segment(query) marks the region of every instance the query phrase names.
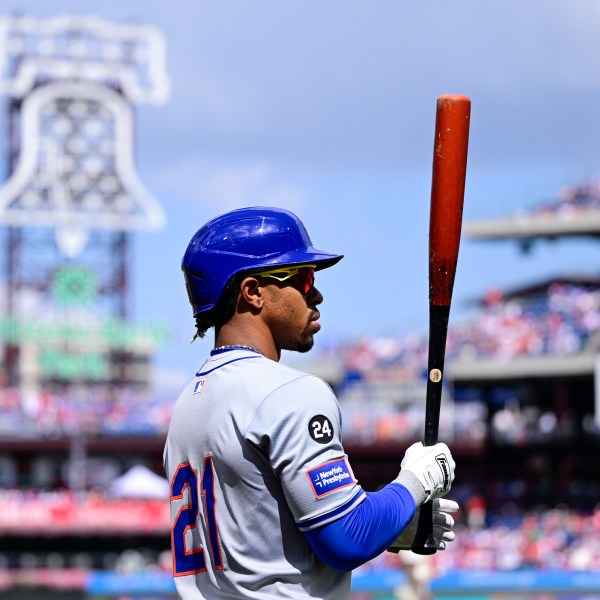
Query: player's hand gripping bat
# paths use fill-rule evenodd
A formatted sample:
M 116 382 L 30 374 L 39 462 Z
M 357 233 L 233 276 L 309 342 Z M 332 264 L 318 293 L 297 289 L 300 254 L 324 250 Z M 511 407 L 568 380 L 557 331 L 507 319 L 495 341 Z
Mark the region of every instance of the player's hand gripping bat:
M 466 172 L 471 101 L 468 97 L 457 95 L 441 95 L 437 101 L 432 177 L 429 242 L 429 340 L 424 445 L 429 446 L 437 443 L 445 352 L 449 316 L 460 241 Z M 428 502 L 420 508 L 418 527 L 411 549 L 414 553 L 428 555 L 436 552 L 436 545 L 433 536 L 432 513 L 432 503 Z

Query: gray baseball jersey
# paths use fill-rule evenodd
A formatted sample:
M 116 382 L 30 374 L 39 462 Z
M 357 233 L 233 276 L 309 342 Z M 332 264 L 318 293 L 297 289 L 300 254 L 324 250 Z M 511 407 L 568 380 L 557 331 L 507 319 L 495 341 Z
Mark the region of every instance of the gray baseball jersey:
M 175 584 L 183 600 L 252 598 L 259 599 L 303 598 L 340 600 L 350 598 L 350 574 L 331 569 L 316 556 L 302 532 L 340 518 L 355 508 L 366 496 L 356 481 L 341 443 L 341 417 L 338 403 L 329 386 L 320 379 L 268 359 L 251 350 L 235 349 L 212 355 L 180 396 L 175 407 L 164 452 L 164 464 L 171 486 L 171 531 Z

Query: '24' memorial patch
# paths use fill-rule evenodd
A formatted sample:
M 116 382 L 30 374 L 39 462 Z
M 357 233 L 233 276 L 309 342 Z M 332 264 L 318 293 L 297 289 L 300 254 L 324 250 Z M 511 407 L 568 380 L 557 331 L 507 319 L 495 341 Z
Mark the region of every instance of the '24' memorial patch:
M 314 493 L 317 498 L 322 497 L 341 488 L 351 485 L 355 482 L 344 457 L 326 463 L 308 470 L 307 474 Z

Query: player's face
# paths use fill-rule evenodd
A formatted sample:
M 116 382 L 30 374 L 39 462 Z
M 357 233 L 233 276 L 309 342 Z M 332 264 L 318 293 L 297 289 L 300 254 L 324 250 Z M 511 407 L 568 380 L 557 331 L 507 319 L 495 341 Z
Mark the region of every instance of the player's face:
M 314 335 L 320 330 L 321 326 L 318 320 L 320 316 L 317 306 L 322 303 L 323 297 L 317 288 L 313 286 L 305 293 L 288 282 L 279 282 L 269 279 L 263 279 L 263 284 L 268 295 L 263 315 L 268 324 L 275 343 L 279 350 L 288 350 L 300 352 L 307 352 L 314 346 Z

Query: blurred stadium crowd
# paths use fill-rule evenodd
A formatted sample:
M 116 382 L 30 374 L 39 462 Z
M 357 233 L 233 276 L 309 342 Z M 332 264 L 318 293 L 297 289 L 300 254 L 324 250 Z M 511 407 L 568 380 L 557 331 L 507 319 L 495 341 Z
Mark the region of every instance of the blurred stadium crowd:
M 597 285 L 555 282 L 549 285 L 540 292 L 527 296 L 504 298 L 500 290 L 492 290 L 486 295 L 483 306 L 474 319 L 467 323 L 451 325 L 448 332 L 447 361 L 460 360 L 487 359 L 510 360 L 525 356 L 564 355 L 582 351 L 590 338 L 600 327 L 600 290 Z M 333 347 L 327 350 L 334 355 L 342 352 L 345 358 L 345 385 L 364 380 L 376 382 L 392 378 L 397 381 L 405 378 L 419 379 L 426 365 L 427 336 L 413 333 L 404 336 L 384 339 L 368 338 L 340 347 Z
M 451 326 L 448 334 L 447 361 L 466 361 L 478 359 L 512 360 L 522 357 L 575 354 L 584 350 L 600 327 L 600 290 L 597 285 L 556 282 L 529 296 L 505 298 L 495 290 L 488 294 L 481 309 L 472 321 Z M 427 358 L 427 338 L 425 334 L 410 333 L 395 338 L 367 338 L 324 348 L 319 359 L 342 358 L 341 379 L 336 385 L 337 394 L 346 413 L 346 439 L 364 441 L 385 439 L 387 430 L 401 440 L 412 439 L 421 427 L 421 408 L 411 409 L 412 400 L 423 399 Z M 96 393 L 84 388 L 79 393 L 55 394 L 45 392 L 25 394 L 16 389 L 0 388 L 0 410 L 3 416 L 0 426 L 0 435 L 39 435 L 51 437 L 84 433 L 106 435 L 161 435 L 167 430 L 173 402 L 173 396 L 160 397 L 125 387 L 110 394 Z M 529 421 L 543 434 L 557 431 L 561 425 L 551 413 L 539 419 L 525 413 L 515 414 L 505 415 L 511 422 L 508 428 L 499 415 L 494 424 L 498 435 L 514 435 L 514 431 L 531 429 Z M 455 434 L 463 439 L 481 439 L 481 408 L 457 404 L 454 408 Z M 402 410 L 390 415 L 389 404 L 402 405 Z M 383 410 L 383 419 L 376 418 L 379 409 Z M 585 426 L 594 428 L 593 419 Z
M 541 203 L 533 207 L 532 214 L 537 215 L 567 215 L 588 210 L 597 210 L 600 206 L 600 180 L 591 178 L 578 185 L 565 186 L 559 193 L 558 200 L 554 199 L 548 202 Z
M 530 568 L 546 570 L 585 571 L 600 569 L 600 505 L 590 514 L 580 514 L 563 506 L 547 510 L 519 512 L 514 504 L 507 504 L 501 513 L 487 516 L 483 500 L 475 495 L 462 505 L 457 517 L 457 535 L 448 552 L 440 552 L 431 557 L 435 573 L 439 575 L 452 570 L 487 569 L 509 571 Z M 35 492 L 12 490 L 3 493 L 1 500 L 6 509 L 0 517 L 0 534 L 5 535 L 13 532 L 15 522 L 31 524 L 20 533 L 27 535 L 40 534 L 38 524 L 46 521 L 42 532 L 49 535 L 65 533 L 67 524 L 73 536 L 106 532 L 110 529 L 129 532 L 169 533 L 168 504 L 162 500 L 117 500 L 104 497 L 96 492 L 81 493 L 75 498 L 71 492 Z M 147 548 L 130 549 L 120 552 L 78 552 L 65 555 L 54 551 L 42 553 L 32 548 L 29 552 L 12 554 L 0 551 L 0 570 L 23 569 L 65 569 L 70 570 L 108 569 L 122 573 L 140 573 L 154 571 L 171 572 L 169 551 L 153 551 Z M 364 566 L 360 570 L 402 567 L 395 554 L 385 553 Z M 109 510 L 114 517 L 121 515 L 120 521 L 106 520 Z M 14 520 L 24 511 L 28 513 L 28 520 Z M 31 521 L 31 514 L 38 516 Z M 67 517 L 67 508 L 72 514 Z
M 4 415 L 0 425 L 0 435 L 23 437 L 34 435 L 50 438 L 83 434 L 111 436 L 134 435 L 144 435 L 149 436 L 165 433 L 168 427 L 173 401 L 172 397 L 162 397 L 149 393 L 126 387 L 107 393 L 93 391 L 86 387 L 77 393 L 72 392 L 55 394 L 49 392 L 33 393 L 22 393 L 16 388 L 0 388 L 0 411 Z
M 450 571 L 478 569 L 485 570 L 512 571 L 531 568 L 549 571 L 554 570 L 577 571 L 597 571 L 600 567 L 600 506 L 590 515 L 581 515 L 562 507 L 542 512 L 499 516 L 487 525 L 474 514 L 468 523 L 462 522 L 456 529 L 456 539 L 449 547 L 449 551 L 437 553 L 431 557 L 435 574 L 439 576 Z M 397 567 L 398 562 L 394 555 L 385 553 L 363 567 L 363 569 L 392 568 Z

